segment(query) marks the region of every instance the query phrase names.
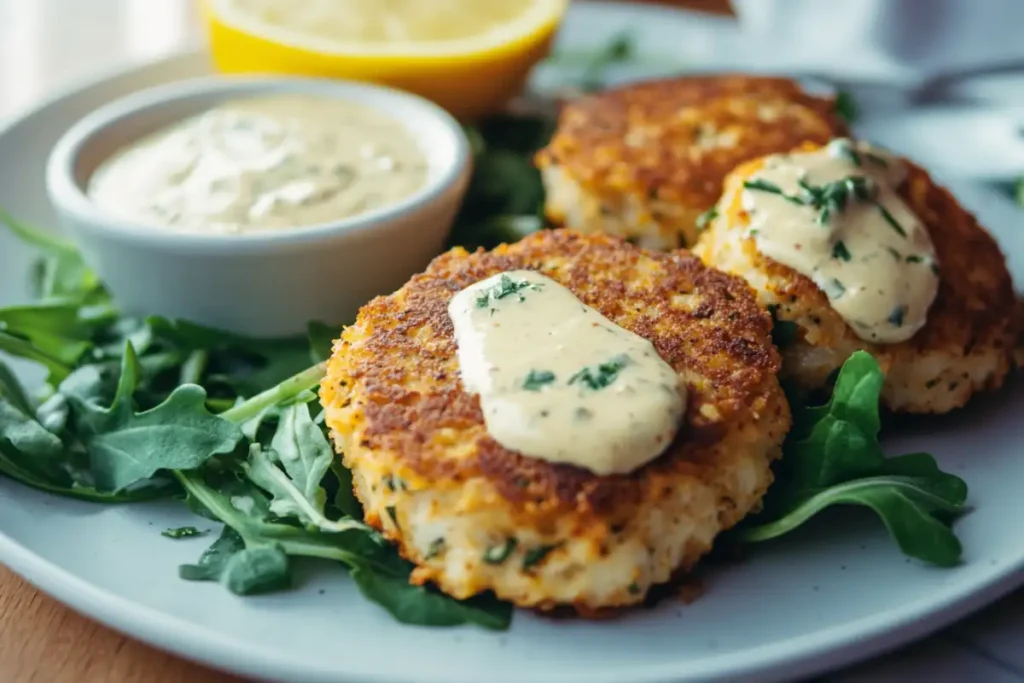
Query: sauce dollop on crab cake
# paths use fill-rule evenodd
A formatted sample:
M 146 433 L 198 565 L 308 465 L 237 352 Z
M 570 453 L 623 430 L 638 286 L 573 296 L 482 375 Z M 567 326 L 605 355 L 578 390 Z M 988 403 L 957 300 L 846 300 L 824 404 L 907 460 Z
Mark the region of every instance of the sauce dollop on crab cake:
M 694 251 L 709 265 L 745 278 L 778 319 L 784 376 L 809 390 L 826 387 L 835 371 L 858 348 L 876 357 L 886 375 L 882 401 L 895 412 L 943 413 L 964 405 L 975 392 L 999 387 L 1010 370 L 1016 331 L 1014 293 L 1004 257 L 994 240 L 954 198 L 912 162 L 862 142 L 838 138 L 824 146 L 806 144 L 792 152 L 767 156 L 741 165 L 728 177 L 716 216 Z
M 416 567 L 412 581 L 433 583 L 458 599 L 489 591 L 520 606 L 547 609 L 568 605 L 585 615 L 642 602 L 649 589 L 690 568 L 710 549 L 717 534 L 759 508 L 791 421 L 778 381 L 779 357 L 771 341 L 771 321 L 743 281 L 707 267 L 688 253 L 649 252 L 616 238 L 557 230 L 540 232 L 518 243 L 473 253 L 457 248 L 443 255 L 394 294 L 370 301 L 336 343 L 320 393 L 335 445 L 353 476 L 355 493 L 364 506 L 367 522 L 382 531 Z
M 767 154 L 786 151 L 805 141 L 824 143 L 847 132 L 846 125 L 836 113 L 834 98 L 811 95 L 790 79 L 736 75 L 715 75 L 658 80 L 615 89 L 568 103 L 562 111 L 556 131 L 549 145 L 536 156 L 547 193 L 546 213 L 557 225 L 584 232 L 601 232 L 621 236 L 649 248 L 664 249 L 693 245 L 699 236 L 698 218 L 718 201 L 725 176 L 740 163 Z

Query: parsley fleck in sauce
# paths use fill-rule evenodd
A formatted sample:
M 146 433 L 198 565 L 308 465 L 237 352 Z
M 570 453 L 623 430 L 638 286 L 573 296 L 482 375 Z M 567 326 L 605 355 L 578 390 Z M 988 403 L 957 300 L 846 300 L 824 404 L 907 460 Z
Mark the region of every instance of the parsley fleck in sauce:
M 905 176 L 905 168 L 899 158 L 865 144 L 839 139 L 816 151 L 770 156 L 763 167 L 744 183 L 741 200 L 750 217 L 748 233 L 762 254 L 812 279 L 827 295 L 834 310 L 841 315 L 859 337 L 874 343 L 897 343 L 909 339 L 925 324 L 928 311 L 937 293 L 939 277 L 934 246 L 925 226 L 895 191 Z
M 301 227 L 339 220 L 396 203 L 418 191 L 426 183 L 428 163 L 406 127 L 376 109 L 343 99 L 306 95 L 271 95 L 230 101 L 136 141 L 101 164 L 90 180 L 88 194 L 97 205 L 117 216 L 149 226 L 180 231 L 228 234 Z
M 676 435 L 685 407 L 685 390 L 680 386 L 677 374 L 657 353 L 650 341 L 622 328 L 582 302 L 565 287 L 538 272 L 524 270 L 501 273 L 465 288 L 453 297 L 447 310 L 453 323 L 462 383 L 467 392 L 478 394 L 488 432 L 500 445 L 530 457 L 582 467 L 600 475 L 631 472 L 660 455 Z

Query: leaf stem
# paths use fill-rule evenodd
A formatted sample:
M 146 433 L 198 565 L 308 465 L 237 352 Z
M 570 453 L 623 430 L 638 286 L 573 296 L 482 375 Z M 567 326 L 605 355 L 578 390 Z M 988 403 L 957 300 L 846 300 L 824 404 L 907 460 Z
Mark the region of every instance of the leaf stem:
M 191 352 L 182 364 L 179 375 L 179 384 L 201 384 L 202 375 L 204 374 L 209 360 L 209 351 L 205 349 L 200 349 Z
M 936 508 L 954 514 L 963 512 L 963 506 L 951 503 L 943 498 L 925 490 L 910 477 L 877 476 L 863 478 L 829 488 L 814 495 L 776 521 L 744 529 L 737 534 L 742 541 L 753 543 L 772 539 L 783 535 L 800 526 L 823 510 L 831 502 L 838 504 L 857 504 L 851 498 L 863 491 L 870 491 L 881 486 L 907 491 L 913 498 L 926 499 Z
M 7 229 L 24 243 L 46 251 L 55 251 L 78 256 L 78 251 L 73 243 L 67 240 L 33 228 L 17 220 L 6 211 L 0 208 L 0 224 L 5 225 Z
M 73 368 L 57 358 L 42 351 L 30 342 L 17 336 L 0 331 L 0 350 L 15 356 L 39 363 L 47 368 L 52 374 L 54 379 L 59 382 L 71 374 Z
M 285 380 L 279 384 L 221 413 L 220 417 L 239 424 L 244 423 L 260 414 L 263 410 L 286 401 L 305 391 L 310 390 L 317 386 L 326 373 L 326 362 L 321 362 Z
M 7 476 L 24 485 L 48 493 L 94 503 L 113 504 L 139 502 L 168 497 L 172 492 L 178 490 L 171 487 L 151 487 L 141 488 L 135 491 L 122 491 L 115 494 L 104 493 L 91 488 L 50 484 L 26 472 L 0 454 L 0 473 Z
M 235 530 L 242 538 L 248 547 L 263 545 L 269 540 L 276 542 L 287 555 L 313 557 L 339 561 L 350 567 L 367 564 L 367 561 L 339 547 L 320 535 L 287 525 L 263 522 L 259 526 L 258 539 L 254 536 L 243 515 L 234 508 L 225 496 L 207 486 L 195 472 L 177 471 L 172 472 L 184 489 L 224 524 Z M 363 524 L 351 529 L 366 529 Z

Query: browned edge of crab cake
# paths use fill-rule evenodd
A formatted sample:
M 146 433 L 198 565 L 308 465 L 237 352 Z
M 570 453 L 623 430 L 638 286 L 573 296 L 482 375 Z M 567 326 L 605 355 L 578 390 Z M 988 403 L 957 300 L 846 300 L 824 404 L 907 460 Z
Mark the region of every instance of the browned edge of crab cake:
M 825 387 L 836 369 L 857 349 L 867 350 L 878 360 L 887 377 L 882 402 L 894 412 L 943 413 L 965 405 L 975 391 L 993 390 L 1001 386 L 1012 365 L 1017 324 L 1015 294 L 1004 256 L 995 240 L 947 189 L 937 184 L 923 168 L 904 158 L 908 175 L 898 190 L 900 196 L 923 221 L 935 246 L 941 283 L 924 326 L 909 341 L 893 344 L 874 344 L 861 340 L 830 305 L 827 297 L 811 279 L 758 253 L 754 239 L 741 234 L 749 219 L 742 207 L 739 188 L 764 162 L 762 158 L 742 164 L 728 177 L 723 201 L 730 201 L 696 250 L 708 264 L 767 285 L 767 289 L 754 286 L 763 305 L 775 305 L 778 319 L 794 321 L 800 329 L 796 340 L 783 349 L 783 376 L 794 379 L 807 390 Z M 807 142 L 793 151 L 810 151 L 820 146 Z M 833 349 L 833 354 L 821 354 L 821 349 Z
M 771 322 L 744 281 L 709 268 L 687 252 L 650 253 L 611 237 L 547 230 L 489 252 L 454 249 L 440 256 L 396 293 L 371 300 L 337 342 L 320 392 L 331 433 L 356 479 L 375 482 L 355 489 L 366 507 L 366 521 L 398 544 L 401 554 L 419 566 L 413 580 L 434 583 L 459 598 L 490 589 L 519 605 L 546 609 L 569 603 L 583 615 L 632 602 L 633 596 L 594 599 L 503 588 L 498 580 L 454 578 L 409 540 L 413 530 L 399 526 L 411 513 L 366 500 L 383 485 L 375 477 L 401 475 L 404 487 L 460 488 L 460 514 L 467 515 L 481 507 L 497 508 L 519 528 L 534 530 L 540 536 L 568 528 L 572 540 L 585 539 L 595 548 L 594 562 L 651 507 L 688 489 L 701 490 L 713 509 L 700 512 L 715 521 L 711 536 L 688 539 L 683 556 L 652 583 L 667 581 L 678 568 L 688 569 L 709 549 L 714 536 L 757 508 L 771 479 L 770 462 L 778 456 L 791 420 L 777 377 L 780 361 L 770 338 Z M 629 475 L 597 476 L 582 469 L 531 458 L 503 448 L 488 435 L 477 396 L 465 392 L 460 382 L 453 328 L 446 309 L 452 296 L 465 287 L 497 273 L 517 269 L 535 269 L 568 287 L 576 296 L 621 326 L 651 340 L 661 357 L 680 373 L 689 389 L 685 424 L 664 455 Z M 753 458 L 741 450 L 756 438 L 768 444 Z M 545 563 L 559 563 L 557 546 Z M 459 574 L 471 574 L 469 565 L 459 566 Z
M 656 80 L 614 89 L 568 103 L 561 111 L 557 129 L 548 145 L 536 155 L 536 164 L 543 174 L 548 191 L 547 211 L 554 224 L 586 232 L 602 231 L 633 239 L 646 246 L 661 248 L 692 244 L 697 240 L 696 219 L 718 201 L 725 176 L 742 161 L 790 149 L 807 140 L 822 143 L 848 134 L 848 127 L 836 111 L 835 98 L 809 94 L 793 79 L 735 74 L 723 74 Z

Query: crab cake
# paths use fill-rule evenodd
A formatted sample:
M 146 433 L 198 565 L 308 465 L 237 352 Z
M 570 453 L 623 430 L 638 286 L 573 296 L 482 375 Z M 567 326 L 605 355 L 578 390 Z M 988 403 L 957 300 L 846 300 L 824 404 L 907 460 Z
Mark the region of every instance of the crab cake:
M 868 351 L 878 360 L 886 377 L 882 400 L 893 411 L 913 413 L 944 413 L 964 405 L 975 392 L 1000 387 L 1012 365 L 1016 329 L 1014 292 L 1003 254 L 993 239 L 947 190 L 937 185 L 922 168 L 907 160 L 849 140 L 836 140 L 824 147 L 807 144 L 790 154 L 750 161 L 736 169 L 727 179 L 717 214 L 694 251 L 709 265 L 745 278 L 780 322 L 783 375 L 809 391 L 828 386 L 835 371 L 857 349 Z M 870 195 L 847 198 L 863 212 L 873 212 L 877 235 L 853 234 L 862 243 L 856 249 L 848 241 L 831 241 L 831 257 L 811 277 L 765 254 L 776 248 L 764 240 L 763 228 L 792 231 L 792 225 L 758 214 L 750 202 L 754 194 L 765 196 L 756 185 L 766 170 L 786 159 L 838 153 L 855 145 L 854 155 L 865 167 L 884 163 L 899 170 L 888 190 L 901 204 L 905 216 L 893 221 L 894 203 L 887 217 Z M 840 278 L 835 292 L 827 270 L 862 257 L 877 259 L 866 268 L 867 284 L 880 294 L 892 286 L 885 273 L 900 272 L 902 277 L 933 278 L 930 291 L 914 293 L 911 280 L 902 280 L 901 287 L 925 306 L 916 313 L 900 306 L 874 313 L 889 318 L 885 324 L 893 334 L 915 317 L 913 326 L 887 338 L 874 338 L 841 313 L 844 306 L 872 311 L 849 296 L 858 293 Z M 908 219 L 924 235 L 914 247 L 907 223 Z M 827 236 L 830 223 L 819 214 L 817 230 Z M 805 252 L 817 248 L 804 243 Z
M 549 145 L 538 153 L 536 161 L 546 187 L 546 214 L 557 225 L 584 232 L 601 232 L 621 236 L 648 248 L 665 249 L 695 244 L 698 218 L 718 200 L 725 175 L 743 161 L 792 148 L 806 140 L 823 143 L 846 134 L 846 125 L 836 113 L 834 98 L 809 95 L 790 79 L 733 75 L 718 75 L 654 81 L 612 90 L 566 104 L 560 116 L 558 127 Z
M 394 294 L 372 300 L 335 344 L 320 394 L 333 439 L 353 477 L 355 493 L 365 507 L 367 523 L 381 530 L 416 567 L 413 582 L 431 582 L 458 599 L 489 591 L 520 606 L 547 609 L 567 604 L 583 614 L 640 603 L 651 587 L 691 568 L 711 547 L 715 536 L 758 508 L 790 424 L 790 412 L 777 380 L 779 357 L 771 342 L 771 321 L 742 280 L 708 268 L 686 252 L 667 254 L 642 250 L 614 237 L 547 230 L 489 252 L 452 249 Z M 554 280 L 615 324 L 646 339 L 676 374 L 688 397 L 678 434 L 658 457 L 629 473 L 599 476 L 586 469 L 529 457 L 502 447 L 488 432 L 478 396 L 462 386 L 454 329 L 447 307 L 456 293 L 488 277 L 517 270 L 535 271 Z

